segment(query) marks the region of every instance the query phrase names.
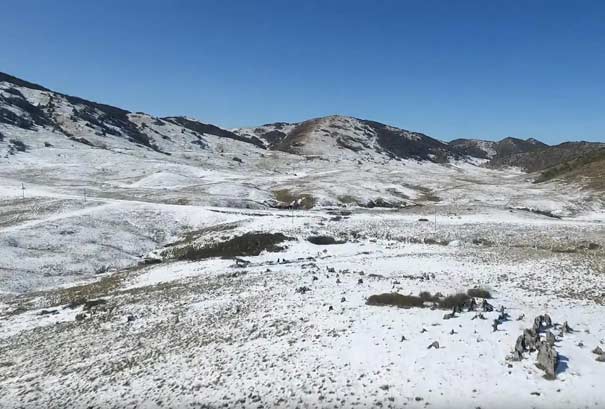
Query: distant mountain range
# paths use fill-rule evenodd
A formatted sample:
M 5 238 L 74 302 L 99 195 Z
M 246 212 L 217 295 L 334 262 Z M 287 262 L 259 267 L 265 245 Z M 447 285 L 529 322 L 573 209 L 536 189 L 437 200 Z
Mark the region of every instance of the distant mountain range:
M 75 143 L 74 147 L 83 146 L 107 149 L 143 149 L 166 155 L 185 150 L 206 149 L 210 139 L 230 143 L 244 144 L 253 150 L 273 150 L 319 158 L 365 161 L 376 161 L 409 159 L 439 163 L 445 163 L 455 160 L 483 160 L 483 166 L 495 168 L 514 166 L 529 172 L 543 172 L 536 180 L 546 180 L 571 174 L 579 177 L 600 178 L 605 144 L 584 142 L 567 142 L 553 147 L 532 138 L 525 140 L 509 137 L 497 142 L 472 139 L 457 139 L 450 142 L 444 142 L 421 133 L 405 130 L 373 121 L 344 116 L 329 116 L 296 123 L 277 122 L 256 127 L 229 130 L 182 116 L 160 118 L 142 113 L 133 113 L 123 109 L 60 93 L 4 73 L 0 73 L 0 143 L 7 155 L 20 153 L 27 149 L 28 141 L 25 134 L 21 137 L 19 129 L 30 132 L 44 131 L 66 138 Z

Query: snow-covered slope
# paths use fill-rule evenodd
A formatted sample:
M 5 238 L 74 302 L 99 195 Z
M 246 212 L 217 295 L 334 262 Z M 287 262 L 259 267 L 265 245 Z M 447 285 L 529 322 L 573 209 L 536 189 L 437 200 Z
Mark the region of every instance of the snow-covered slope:
M 185 152 L 214 151 L 222 150 L 225 143 L 229 145 L 231 151 L 248 151 L 252 152 L 263 149 L 262 143 L 237 136 L 229 131 L 188 118 L 180 117 L 158 118 L 142 113 L 132 113 L 123 109 L 97 103 L 51 91 L 40 86 L 0 73 L 0 152 L 3 156 L 26 150 L 31 144 L 43 147 L 60 146 L 77 150 L 96 148 L 117 151 L 137 151 L 143 154 L 160 154 L 166 156 Z M 44 140 L 34 137 L 35 134 L 43 135 Z

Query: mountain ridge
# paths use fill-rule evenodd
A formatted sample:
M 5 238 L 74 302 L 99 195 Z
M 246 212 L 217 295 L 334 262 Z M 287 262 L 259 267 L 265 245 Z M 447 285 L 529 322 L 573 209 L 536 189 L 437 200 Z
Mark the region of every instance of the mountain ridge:
M 539 172 L 577 158 L 599 147 L 599 143 L 579 142 L 566 142 L 558 145 L 550 146 L 534 138 L 523 139 L 507 137 L 497 141 L 459 138 L 448 142 L 441 141 L 423 133 L 403 129 L 371 120 L 342 115 L 332 115 L 314 118 L 299 122 L 274 122 L 255 127 L 227 129 L 186 116 L 172 116 L 158 117 L 139 112 L 134 113 L 125 109 L 54 91 L 40 85 L 0 72 L 0 125 L 31 131 L 46 129 L 80 144 L 98 148 L 135 147 L 152 150 L 160 154 L 169 155 L 184 150 L 207 149 L 224 141 L 244 144 L 253 150 L 282 152 L 304 156 L 374 161 L 409 159 L 439 163 L 476 158 L 485 160 L 484 166 L 495 168 L 510 166 L 519 167 L 528 172 Z M 0 142 L 11 143 L 10 152 L 21 152 L 27 141 L 10 142 L 3 137 L 0 129 Z

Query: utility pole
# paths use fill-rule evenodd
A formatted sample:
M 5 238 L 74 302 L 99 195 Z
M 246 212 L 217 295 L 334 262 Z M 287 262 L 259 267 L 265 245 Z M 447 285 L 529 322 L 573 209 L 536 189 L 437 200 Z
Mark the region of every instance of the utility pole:
M 25 195 L 24 197 L 25 188 L 23 182 L 22 183 L 22 189 L 21 187 L 22 191 L 22 198 L 24 201 Z

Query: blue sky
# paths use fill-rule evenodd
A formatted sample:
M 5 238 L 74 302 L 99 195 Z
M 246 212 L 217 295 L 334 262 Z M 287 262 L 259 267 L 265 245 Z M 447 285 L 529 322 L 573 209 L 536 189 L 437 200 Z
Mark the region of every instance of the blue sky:
M 247 126 L 277 121 L 297 121 L 330 114 L 345 114 L 379 121 L 447 140 L 461 137 L 495 139 L 507 136 L 534 137 L 550 143 L 581 139 L 605 142 L 605 1 L 538 0 L 442 1 L 429 0 L 407 1 L 293 1 L 152 1 L 80 1 L 22 0 L 3 3 L 0 15 L 0 70 L 66 93 L 156 115 L 187 115 L 226 127 Z

